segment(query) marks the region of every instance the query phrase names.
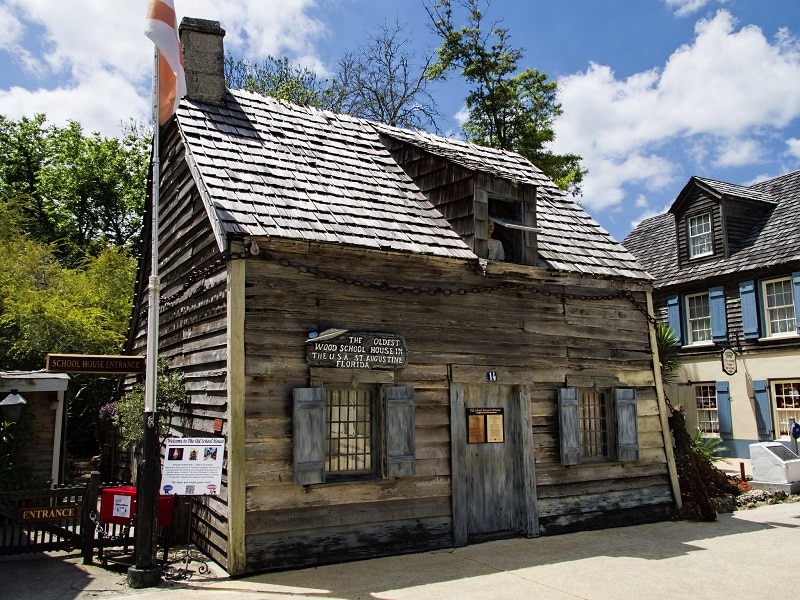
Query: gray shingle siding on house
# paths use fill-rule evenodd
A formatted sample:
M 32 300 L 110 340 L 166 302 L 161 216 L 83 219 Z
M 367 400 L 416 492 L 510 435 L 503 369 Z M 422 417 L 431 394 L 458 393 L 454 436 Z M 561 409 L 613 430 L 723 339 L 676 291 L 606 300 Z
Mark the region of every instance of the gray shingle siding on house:
M 765 205 L 765 212 L 748 236 L 731 245 L 729 256 L 721 256 L 679 266 L 675 216 L 670 212 L 642 221 L 622 242 L 639 260 L 653 277 L 656 289 L 719 277 L 772 268 L 778 265 L 800 264 L 800 170 L 752 185 L 747 188 L 714 182 L 714 188 L 727 194 L 737 191 L 735 198 L 757 200 Z M 705 184 L 711 181 L 694 178 Z

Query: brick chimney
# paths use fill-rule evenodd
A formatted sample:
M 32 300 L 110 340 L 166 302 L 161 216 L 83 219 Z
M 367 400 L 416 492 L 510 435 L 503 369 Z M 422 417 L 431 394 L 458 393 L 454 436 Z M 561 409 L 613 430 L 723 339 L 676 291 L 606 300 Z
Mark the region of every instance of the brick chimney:
M 184 66 L 187 90 L 186 97 L 194 101 L 222 105 L 226 91 L 224 72 L 224 49 L 223 40 L 225 33 L 218 21 L 184 17 L 179 28 L 180 40 L 183 48 Z

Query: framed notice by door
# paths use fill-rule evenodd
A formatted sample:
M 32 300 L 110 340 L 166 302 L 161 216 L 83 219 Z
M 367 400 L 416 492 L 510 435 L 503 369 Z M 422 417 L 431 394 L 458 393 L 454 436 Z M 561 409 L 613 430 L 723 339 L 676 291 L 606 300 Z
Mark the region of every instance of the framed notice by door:
M 467 443 L 471 444 L 482 443 L 504 443 L 504 409 L 501 407 L 477 408 L 467 407 Z

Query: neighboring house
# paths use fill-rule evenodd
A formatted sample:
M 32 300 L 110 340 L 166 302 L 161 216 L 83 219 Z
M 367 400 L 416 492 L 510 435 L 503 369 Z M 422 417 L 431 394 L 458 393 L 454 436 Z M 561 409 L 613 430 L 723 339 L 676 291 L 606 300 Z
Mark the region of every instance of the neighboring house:
M 10 394 L 15 393 L 22 397 L 26 403 L 22 422 L 14 432 L 15 445 L 19 444 L 18 466 L 24 469 L 31 479 L 56 485 L 64 484 L 66 413 L 65 392 L 69 382 L 68 374 L 50 373 L 42 371 L 0 371 L 0 402 Z
M 532 536 L 669 519 L 679 498 L 665 403 L 652 361 L 654 329 L 647 317 L 652 282 L 630 254 L 527 160 L 518 155 L 291 104 L 224 88 L 222 31 L 216 22 L 187 19 L 180 26 L 189 91 L 176 116 L 161 129 L 160 244 L 160 354 L 184 372 L 191 402 L 172 424 L 177 436 L 225 438 L 225 467 L 220 495 L 194 497 L 192 539 L 233 575 L 455 546 L 510 535 Z M 145 240 L 127 351 L 139 355 L 145 347 L 150 239 Z M 490 220 L 508 260 L 487 261 Z
M 746 187 L 692 176 L 667 213 L 642 221 L 623 242 L 654 278 L 654 302 L 659 319 L 668 322 L 680 340 L 682 366 L 680 383 L 667 392 L 672 404 L 684 406 L 690 428 L 699 427 L 705 436 L 720 436 L 731 457 L 749 457 L 749 443 L 779 439 L 788 444 L 788 425 L 791 418 L 800 421 L 800 170 Z

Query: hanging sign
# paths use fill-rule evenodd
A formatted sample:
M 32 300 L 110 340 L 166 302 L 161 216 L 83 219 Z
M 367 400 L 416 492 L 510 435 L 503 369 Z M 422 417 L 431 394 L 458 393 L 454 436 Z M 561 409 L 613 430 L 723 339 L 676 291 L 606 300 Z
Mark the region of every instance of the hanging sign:
M 46 354 L 46 372 L 73 373 L 116 374 L 145 373 L 145 356 L 88 355 L 62 354 Z
M 722 368 L 723 372 L 730 376 L 734 375 L 737 371 L 737 367 L 736 354 L 734 350 L 729 348 L 727 348 L 722 351 L 721 356 Z
M 166 454 L 163 466 L 161 481 L 161 493 L 165 495 L 192 495 L 201 496 L 206 495 L 217 496 L 220 490 L 224 450 L 224 438 L 167 438 L 166 443 Z
M 407 351 L 404 339 L 398 335 L 386 333 L 362 332 L 351 332 L 344 330 L 328 330 L 307 339 L 307 361 L 310 366 L 334 368 L 359 369 L 392 369 L 405 367 L 407 363 Z

